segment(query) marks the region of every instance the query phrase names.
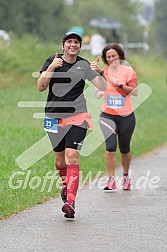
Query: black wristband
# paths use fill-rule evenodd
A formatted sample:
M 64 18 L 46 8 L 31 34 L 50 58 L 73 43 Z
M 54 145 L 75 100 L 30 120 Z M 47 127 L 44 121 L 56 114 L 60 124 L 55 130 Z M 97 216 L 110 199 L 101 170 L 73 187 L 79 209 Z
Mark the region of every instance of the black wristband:
M 104 75 L 104 71 L 102 69 L 99 74 L 102 76 Z

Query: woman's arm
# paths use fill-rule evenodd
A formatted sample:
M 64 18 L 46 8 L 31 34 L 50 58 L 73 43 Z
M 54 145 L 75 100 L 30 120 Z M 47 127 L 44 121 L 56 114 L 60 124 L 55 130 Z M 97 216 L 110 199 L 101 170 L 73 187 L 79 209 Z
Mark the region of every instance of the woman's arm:
M 104 74 L 104 72 L 102 68 L 99 64 L 100 56 L 98 56 L 96 60 L 90 63 L 90 66 L 92 70 L 94 70 L 99 73 L 99 75 L 91 81 L 95 86 L 96 88 L 96 93 L 98 93 L 98 91 L 105 91 L 107 87 L 107 83 L 106 78 Z M 99 96 L 98 98 L 100 98 Z
M 124 84 L 120 83 L 118 79 L 117 81 L 117 78 L 114 78 L 111 80 L 113 85 L 114 86 L 128 94 L 136 96 L 138 95 L 138 85 L 137 78 L 135 77 L 131 79 L 128 83 Z
M 42 92 L 43 91 L 48 87 L 50 80 L 51 79 L 55 69 L 61 67 L 63 62 L 64 61 L 60 58 L 58 58 L 58 54 L 56 52 L 55 57 L 52 62 L 48 67 L 46 70 L 47 71 L 43 71 L 39 78 L 37 82 L 37 87 L 39 92 Z
M 46 71 L 43 71 L 39 78 L 37 82 L 37 87 L 39 92 L 41 92 L 45 90 L 48 86 L 51 78 L 55 69 L 55 68 L 50 65 L 47 69 Z

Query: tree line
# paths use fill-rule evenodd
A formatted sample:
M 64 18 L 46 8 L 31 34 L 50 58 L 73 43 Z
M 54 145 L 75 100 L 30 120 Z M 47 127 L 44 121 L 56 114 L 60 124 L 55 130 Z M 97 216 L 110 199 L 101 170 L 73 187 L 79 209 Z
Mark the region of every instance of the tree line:
M 89 20 L 101 16 L 106 16 L 111 17 L 122 24 L 121 28 L 120 33 L 127 32 L 133 41 L 138 35 L 134 32 L 138 26 L 136 15 L 137 7 L 136 3 L 132 4 L 130 0 L 106 0 L 100 1 L 92 0 L 88 1 L 82 0 L 73 0 L 70 5 L 68 1 L 56 0 L 48 0 L 47 2 L 44 0 L 37 1 L 31 0 L 0 0 L 0 29 L 3 29 L 7 31 L 12 31 L 18 35 L 16 36 L 21 36 L 25 33 L 29 33 L 33 35 L 38 36 L 44 39 L 48 39 L 63 36 L 61 35 L 71 27 L 74 26 L 82 26 L 88 35 L 91 31 L 91 29 L 89 26 Z
M 125 34 L 128 38 L 129 42 L 141 42 L 143 38 L 143 29 L 138 20 L 138 14 L 142 5 L 136 0 L 105 0 L 101 1 L 93 0 L 88 1 L 82 0 L 48 0 L 47 2 L 43 0 L 38 1 L 30 0 L 0 0 L 0 29 L 4 29 L 8 32 L 14 32 L 18 37 L 22 37 L 26 33 L 36 36 L 44 40 L 54 40 L 59 41 L 67 30 L 73 26 L 80 26 L 84 28 L 85 34 L 91 35 L 94 31 L 89 25 L 89 21 L 94 18 L 105 16 L 110 17 L 122 24 L 118 31 L 121 41 Z M 150 35 L 149 40 L 150 38 L 149 44 L 153 45 L 158 43 L 159 47 L 165 51 L 166 51 L 167 31 L 166 27 L 167 23 L 167 7 L 166 0 L 156 0 L 155 3 L 154 14 L 154 18 L 149 28 Z

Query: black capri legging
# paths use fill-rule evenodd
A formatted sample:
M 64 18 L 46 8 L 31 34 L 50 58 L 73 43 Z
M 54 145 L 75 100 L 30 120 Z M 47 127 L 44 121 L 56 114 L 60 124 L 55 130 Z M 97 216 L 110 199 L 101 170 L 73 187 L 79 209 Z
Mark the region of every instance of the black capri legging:
M 67 148 L 75 149 L 77 150 L 81 150 L 83 143 L 84 140 L 87 132 L 87 128 L 88 128 L 87 122 L 85 122 L 81 125 L 77 126 L 73 125 L 69 125 L 66 127 L 65 128 L 59 127 L 58 132 L 59 133 L 52 133 L 48 132 L 48 134 L 52 147 L 55 152 L 59 152 L 63 151 Z
M 106 150 L 110 152 L 115 152 L 117 148 L 117 137 L 120 151 L 121 153 L 126 154 L 130 151 L 130 143 L 131 139 L 135 126 L 136 122 L 134 112 L 127 116 L 113 115 L 112 115 L 102 112 L 100 116 L 100 126 L 104 136 L 106 145 Z

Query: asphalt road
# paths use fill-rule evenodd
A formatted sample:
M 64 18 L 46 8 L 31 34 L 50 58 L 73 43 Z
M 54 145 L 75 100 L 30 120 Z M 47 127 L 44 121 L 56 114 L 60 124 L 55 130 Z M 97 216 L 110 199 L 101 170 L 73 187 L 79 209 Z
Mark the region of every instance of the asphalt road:
M 87 185 L 78 191 L 76 209 L 76 217 L 74 221 L 68 221 L 63 217 L 63 213 L 61 212 L 62 202 L 59 197 L 38 205 L 11 217 L 0 221 L 0 252 L 8 252 L 12 251 L 17 252 L 41 252 L 45 251 L 50 252 L 76 252 L 80 251 L 87 252 L 105 251 L 112 252 L 134 252 L 138 251 L 143 252 L 167 252 L 167 145 L 164 146 L 133 160 L 131 166 L 131 179 L 133 187 L 132 191 L 121 191 L 118 179 L 118 189 L 109 193 L 105 193 L 101 188 L 103 179 L 101 178 L 94 184 Z M 122 171 L 119 166 L 116 174 L 120 179 Z

